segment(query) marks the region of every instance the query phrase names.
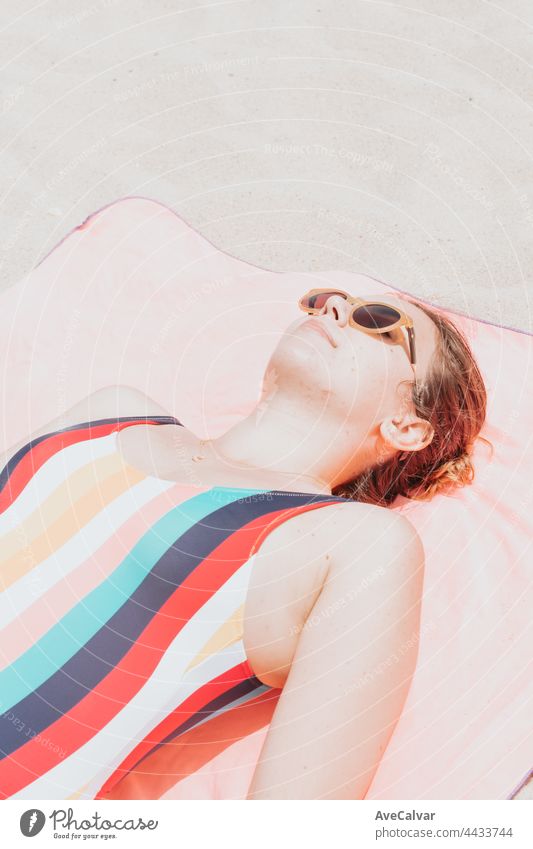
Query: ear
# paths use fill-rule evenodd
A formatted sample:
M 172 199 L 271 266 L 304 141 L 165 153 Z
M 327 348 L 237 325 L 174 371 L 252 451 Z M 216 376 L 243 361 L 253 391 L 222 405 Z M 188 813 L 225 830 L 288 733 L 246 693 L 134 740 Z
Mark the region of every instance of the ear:
M 418 417 L 413 411 L 402 415 L 396 415 L 383 420 L 380 425 L 381 437 L 388 446 L 398 451 L 417 451 L 425 447 L 433 440 L 434 430 L 431 424 L 427 421 Z

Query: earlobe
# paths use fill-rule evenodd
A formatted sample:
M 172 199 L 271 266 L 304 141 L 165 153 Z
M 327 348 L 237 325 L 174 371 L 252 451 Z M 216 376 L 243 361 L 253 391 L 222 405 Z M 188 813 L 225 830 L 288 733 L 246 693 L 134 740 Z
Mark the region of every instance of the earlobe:
M 433 439 L 434 435 L 434 428 L 429 422 L 425 421 L 425 431 L 423 443 L 420 447 L 423 448 L 427 447 Z

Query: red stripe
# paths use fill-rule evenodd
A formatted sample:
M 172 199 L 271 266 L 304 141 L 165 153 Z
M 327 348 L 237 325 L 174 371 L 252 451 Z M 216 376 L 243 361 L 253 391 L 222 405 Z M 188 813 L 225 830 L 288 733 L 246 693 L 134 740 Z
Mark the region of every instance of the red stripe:
M 140 423 L 135 421 L 123 422 L 113 422 L 67 431 L 61 431 L 46 438 L 33 447 L 24 455 L 11 472 L 5 485 L 0 495 L 0 514 L 10 506 L 20 494 L 36 472 L 53 456 L 62 449 L 83 441 L 105 436 L 114 431 Z M 143 418 L 142 423 L 155 423 Z
M 83 699 L 66 714 L 50 725 L 43 734 L 69 756 L 103 728 L 137 693 L 156 667 L 165 651 L 181 629 L 203 605 L 251 555 L 251 551 L 256 549 L 257 530 L 264 539 L 265 529 L 260 526 L 265 516 L 261 516 L 236 531 L 201 562 L 166 602 L 139 636 L 138 640 L 124 656 L 119 664 Z M 4 797 L 9 797 L 54 767 L 62 759 L 61 752 L 56 753 L 33 738 L 0 763 L 0 782 Z M 284 518 L 321 507 L 328 501 L 283 510 L 272 514 L 267 530 L 271 530 Z M 122 703 L 118 704 L 117 694 L 121 695 Z M 215 577 L 216 585 L 210 587 Z M 93 726 L 97 717 L 98 727 Z
M 153 752 L 136 767 L 125 774 L 110 788 L 106 782 L 106 792 L 99 791 L 94 799 L 156 799 L 200 769 L 209 761 L 238 742 L 256 731 L 269 725 L 281 694 L 280 689 L 272 689 L 239 705 L 234 706 L 185 732 Z
M 147 754 L 176 728 L 198 711 L 203 709 L 211 700 L 226 692 L 248 677 L 245 663 L 241 663 L 207 682 L 192 694 L 155 727 L 127 756 L 108 779 L 99 791 L 99 795 L 109 791 L 119 779 L 135 765 L 143 756 Z

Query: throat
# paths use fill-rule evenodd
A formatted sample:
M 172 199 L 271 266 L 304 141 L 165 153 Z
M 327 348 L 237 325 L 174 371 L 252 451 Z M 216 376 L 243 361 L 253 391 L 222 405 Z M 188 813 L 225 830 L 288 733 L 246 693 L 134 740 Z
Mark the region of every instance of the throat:
M 213 450 L 209 441 L 200 439 L 182 426 L 166 425 L 157 427 L 140 425 L 126 428 L 117 434 L 117 446 L 126 463 L 148 475 L 185 484 L 208 487 L 212 486 L 289 491 L 331 495 L 331 490 L 327 483 L 319 480 L 310 475 L 261 468 L 251 465 L 239 464 L 242 468 L 220 459 Z
M 298 492 L 313 492 L 317 494 L 324 494 L 331 495 L 331 487 L 325 482 L 313 476 L 294 472 L 259 468 L 250 464 L 240 464 L 246 468 L 237 471 L 240 484 L 251 488 L 265 489 L 267 488 Z M 209 466 L 208 460 L 211 459 L 208 452 L 202 447 L 206 445 L 205 441 L 201 443 L 201 453 L 197 453 L 191 457 L 193 463 L 200 464 L 204 463 L 203 469 L 204 473 Z M 235 474 L 235 469 L 228 464 L 221 466 L 219 461 L 211 475 L 220 475 L 222 467 L 222 474 L 230 475 Z

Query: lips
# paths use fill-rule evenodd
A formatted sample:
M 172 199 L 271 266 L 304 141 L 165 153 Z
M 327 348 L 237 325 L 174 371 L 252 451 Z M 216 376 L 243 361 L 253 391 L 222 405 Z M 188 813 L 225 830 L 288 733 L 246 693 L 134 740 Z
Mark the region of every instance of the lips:
M 319 333 L 327 340 L 332 347 L 336 347 L 336 344 L 330 335 L 324 324 L 320 322 L 315 319 L 309 319 L 304 322 L 304 326 L 310 328 Z

